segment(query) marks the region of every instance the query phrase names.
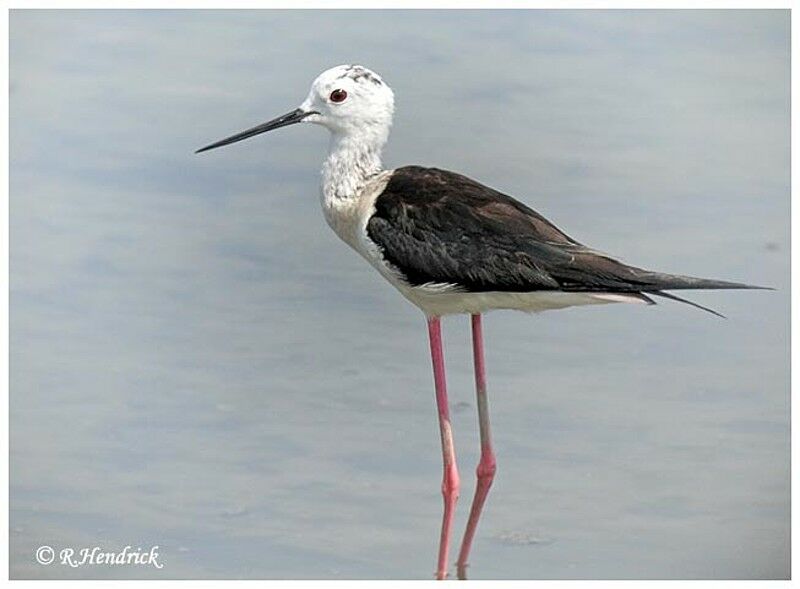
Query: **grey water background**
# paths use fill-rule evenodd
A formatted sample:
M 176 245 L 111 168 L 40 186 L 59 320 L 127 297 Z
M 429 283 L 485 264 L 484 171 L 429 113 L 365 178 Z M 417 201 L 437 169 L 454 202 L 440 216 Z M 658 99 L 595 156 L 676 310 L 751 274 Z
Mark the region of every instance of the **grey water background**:
M 397 93 L 397 117 L 385 158 L 388 166 L 418 163 L 462 171 L 531 205 L 583 242 L 647 268 L 774 286 L 776 292 L 698 292 L 690 297 L 728 315 L 727 321 L 667 300 L 656 307 L 613 305 L 530 315 L 496 311 L 485 318 L 490 399 L 499 470 L 473 550 L 472 578 L 787 578 L 789 574 L 789 205 L 789 11 L 414 11 L 400 12 L 160 11 L 16 11 L 11 12 L 11 209 L 10 570 L 13 578 L 432 578 L 441 511 L 438 435 L 424 319 L 327 229 L 318 206 L 318 170 L 328 145 L 324 129 L 301 125 L 199 156 L 192 150 L 297 107 L 317 73 L 339 63 L 359 62 L 381 73 Z M 463 532 L 478 451 L 468 320 L 456 317 L 444 321 L 454 427 L 463 483 L 455 534 Z M 158 547 L 164 568 L 38 565 L 33 552 L 44 544 L 54 547 Z

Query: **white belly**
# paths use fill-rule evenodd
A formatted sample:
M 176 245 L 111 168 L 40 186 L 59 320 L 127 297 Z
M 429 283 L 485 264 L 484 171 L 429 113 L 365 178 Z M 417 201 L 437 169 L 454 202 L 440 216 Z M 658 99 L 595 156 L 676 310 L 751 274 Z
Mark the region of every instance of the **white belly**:
M 439 290 L 438 292 L 429 290 L 424 287 L 415 287 L 398 287 L 404 296 L 430 316 L 467 313 L 475 314 L 497 309 L 517 310 L 536 313 L 548 310 L 562 309 L 567 307 L 625 302 L 630 303 L 645 303 L 641 299 L 630 296 L 612 294 L 578 293 L 551 291 L 519 292 L 458 292 Z

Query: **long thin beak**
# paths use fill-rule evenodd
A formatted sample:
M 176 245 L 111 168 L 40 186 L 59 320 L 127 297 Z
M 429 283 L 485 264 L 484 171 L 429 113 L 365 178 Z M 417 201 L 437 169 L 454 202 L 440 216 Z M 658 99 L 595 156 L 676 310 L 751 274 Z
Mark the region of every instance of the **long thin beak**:
M 234 143 L 278 128 L 298 123 L 311 114 L 318 114 L 314 111 L 304 111 L 299 108 L 265 123 L 226 138 L 199 149 L 194 153 L 199 153 Z

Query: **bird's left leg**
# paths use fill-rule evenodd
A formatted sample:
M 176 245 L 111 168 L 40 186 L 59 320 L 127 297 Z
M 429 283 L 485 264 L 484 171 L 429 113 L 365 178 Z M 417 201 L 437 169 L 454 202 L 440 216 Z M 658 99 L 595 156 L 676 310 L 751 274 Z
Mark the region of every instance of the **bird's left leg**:
M 457 561 L 457 573 L 459 579 L 466 579 L 467 561 L 482 509 L 492 483 L 496 470 L 496 461 L 492 446 L 488 409 L 481 314 L 473 314 L 471 318 L 472 326 L 473 354 L 481 449 L 480 460 L 476 470 L 477 478 L 477 483 L 466 529 Z
M 442 492 L 444 500 L 444 507 L 441 530 L 436 578 L 441 580 L 447 577 L 447 567 L 450 540 L 455 506 L 459 491 L 459 481 L 448 404 L 440 320 L 438 316 L 428 317 L 428 326 L 436 396 L 441 439 L 443 462 L 443 471 Z

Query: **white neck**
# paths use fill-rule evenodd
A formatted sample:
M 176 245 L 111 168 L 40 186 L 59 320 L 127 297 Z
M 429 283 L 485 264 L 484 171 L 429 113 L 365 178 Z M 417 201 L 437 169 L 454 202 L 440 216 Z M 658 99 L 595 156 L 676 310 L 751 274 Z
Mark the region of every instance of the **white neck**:
M 327 157 L 322 168 L 322 195 L 324 203 L 330 206 L 337 201 L 353 199 L 369 178 L 382 170 L 381 152 L 388 136 L 388 130 L 376 130 L 368 130 L 358 133 L 333 132 Z

